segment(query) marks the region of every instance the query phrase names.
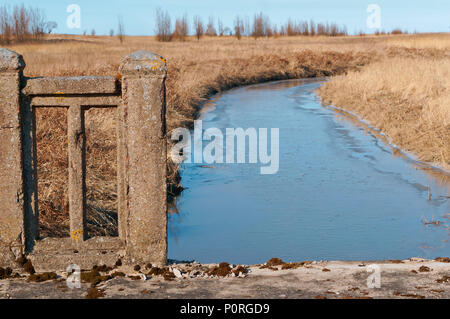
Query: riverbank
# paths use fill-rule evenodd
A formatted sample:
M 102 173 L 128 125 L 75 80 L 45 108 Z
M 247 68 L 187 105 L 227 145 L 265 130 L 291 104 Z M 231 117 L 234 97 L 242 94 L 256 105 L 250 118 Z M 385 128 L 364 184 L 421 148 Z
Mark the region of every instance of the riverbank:
M 140 271 L 117 269 L 100 273 L 107 278 L 108 273 L 128 272 L 129 275 L 118 276 L 100 281 L 96 284 L 83 282 L 80 288 L 69 289 L 66 283 L 67 273 L 57 274 L 57 278 L 43 282 L 30 282 L 23 278 L 0 280 L 0 299 L 35 298 L 55 298 L 59 299 L 88 298 L 148 298 L 155 299 L 178 298 L 194 299 L 201 298 L 260 298 L 264 299 L 279 298 L 299 299 L 303 298 L 314 299 L 368 299 L 387 298 L 400 299 L 450 298 L 450 266 L 448 258 L 433 260 L 412 259 L 371 262 L 324 261 L 318 262 L 287 263 L 274 259 L 263 265 L 241 266 L 233 265 L 233 270 L 239 269 L 235 275 L 231 270 L 224 276 L 218 276 L 225 273 L 206 274 L 219 267 L 212 264 L 172 264 L 169 271 L 172 276 L 165 275 L 166 279 L 162 276 L 153 274 L 141 278 L 143 273 L 150 273 L 149 269 Z M 368 286 L 368 278 L 375 278 L 379 271 L 379 289 L 376 279 Z M 247 273 L 243 274 L 243 268 Z
M 318 93 L 325 104 L 331 104 L 356 114 L 386 135 L 392 143 L 404 150 L 413 154 L 420 160 L 450 170 L 450 56 L 449 51 L 442 51 L 438 49 L 424 48 L 426 42 L 415 44 L 420 48 L 408 48 L 409 55 L 402 56 L 388 55 L 358 71 L 350 71 L 346 75 L 333 78 L 319 89 Z

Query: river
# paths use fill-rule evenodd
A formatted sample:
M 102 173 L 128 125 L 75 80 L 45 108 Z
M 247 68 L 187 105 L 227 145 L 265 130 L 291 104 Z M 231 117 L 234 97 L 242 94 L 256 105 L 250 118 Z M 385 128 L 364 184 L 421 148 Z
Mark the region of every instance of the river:
M 273 257 L 279 257 L 286 261 L 317 260 L 379 260 L 418 257 L 432 258 L 450 255 L 449 234 L 450 212 L 448 180 L 420 169 L 410 160 L 394 155 L 391 147 L 375 137 L 361 126 L 321 104 L 314 90 L 322 84 L 317 80 L 292 80 L 250 86 L 234 89 L 216 96 L 205 105 L 201 117 L 203 128 L 279 128 L 279 171 L 274 175 L 261 175 L 259 164 L 182 164 L 182 185 L 187 188 L 177 200 L 177 212 L 169 214 L 169 258 L 177 260 L 195 260 L 202 263 L 227 261 L 231 263 L 251 264 L 264 262 Z M 439 221 L 438 225 L 425 223 L 425 221 Z

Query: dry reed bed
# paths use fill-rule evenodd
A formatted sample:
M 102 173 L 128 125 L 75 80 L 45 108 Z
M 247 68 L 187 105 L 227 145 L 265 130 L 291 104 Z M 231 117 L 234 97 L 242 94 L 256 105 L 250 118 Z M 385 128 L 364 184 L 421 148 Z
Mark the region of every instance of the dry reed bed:
M 386 45 L 393 40 L 407 43 L 412 36 L 350 37 L 331 38 L 321 37 L 285 37 L 274 39 L 243 39 L 239 41 L 232 38 L 206 38 L 198 42 L 191 39 L 187 42 L 160 43 L 149 37 L 127 37 L 122 46 L 117 39 L 103 37 L 51 36 L 48 43 L 18 45 L 8 47 L 23 54 L 27 64 L 25 76 L 88 75 L 116 75 L 121 57 L 134 51 L 144 49 L 161 54 L 168 60 L 167 97 L 167 118 L 169 131 L 178 126 L 189 127 L 195 118 L 202 102 L 212 94 L 237 86 L 273 80 L 343 74 L 348 71 L 358 70 L 363 66 L 391 55 L 421 55 L 423 49 L 411 48 L 396 44 Z M 41 236 L 68 236 L 66 120 L 65 111 L 43 110 L 37 113 L 38 166 Z M 107 117 L 107 110 L 103 109 L 86 124 L 87 140 L 88 231 L 93 235 L 117 234 L 114 205 L 116 200 L 115 141 L 113 117 Z M 169 164 L 169 195 L 175 195 L 180 189 L 176 166 Z M 446 50 L 426 48 L 425 54 L 445 55 Z
M 350 72 L 344 76 L 335 78 L 321 87 L 319 93 L 325 101 L 353 112 L 365 119 L 386 134 L 397 145 L 403 149 L 417 155 L 420 160 L 437 164 L 446 169 L 450 169 L 450 57 L 426 57 L 396 57 L 384 59 L 374 63 L 357 72 Z

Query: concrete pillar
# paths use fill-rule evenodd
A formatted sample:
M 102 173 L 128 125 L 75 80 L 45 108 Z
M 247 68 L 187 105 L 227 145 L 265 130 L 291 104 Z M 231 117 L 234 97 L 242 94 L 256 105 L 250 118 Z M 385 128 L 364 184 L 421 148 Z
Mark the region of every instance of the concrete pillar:
M 125 141 L 125 188 L 126 208 L 128 224 L 126 237 L 127 257 L 131 263 L 149 263 L 161 265 L 166 263 L 167 257 L 167 216 L 166 173 L 167 149 L 165 119 L 165 80 L 167 72 L 167 67 L 164 58 L 147 51 L 138 51 L 123 58 L 120 68 L 122 79 L 122 98 L 123 102 Z
M 22 144 L 21 137 L 21 123 L 20 88 L 22 77 L 22 72 L 25 65 L 21 55 L 6 49 L 0 48 L 0 170 L 1 174 L 0 183 L 0 266 L 14 264 L 14 260 L 24 251 L 24 196 L 23 173 Z
M 68 111 L 67 117 L 68 125 L 68 164 L 69 179 L 68 192 L 69 204 L 70 226 L 70 231 L 71 237 L 74 242 L 79 242 L 86 239 L 86 233 L 85 229 L 86 219 L 86 200 L 85 193 L 86 189 L 85 182 L 85 140 L 84 117 L 83 108 L 79 105 L 70 105 Z

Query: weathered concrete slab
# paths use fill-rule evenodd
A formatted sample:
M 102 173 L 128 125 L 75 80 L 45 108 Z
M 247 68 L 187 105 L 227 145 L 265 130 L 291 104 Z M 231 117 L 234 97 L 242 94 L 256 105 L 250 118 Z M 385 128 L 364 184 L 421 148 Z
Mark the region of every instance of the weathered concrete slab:
M 81 76 L 77 77 L 44 77 L 30 78 L 26 79 L 26 85 L 23 92 L 28 95 L 49 95 L 84 94 L 113 94 L 118 93 L 118 82 L 116 78 L 112 76 Z
M 53 106 L 57 107 L 75 105 L 89 106 L 110 107 L 116 107 L 121 104 L 121 100 L 120 96 L 111 95 L 105 96 L 97 96 L 93 95 L 89 96 L 71 96 L 61 95 L 59 96 L 36 96 L 32 97 L 31 102 L 33 106 L 51 107 Z
M 28 256 L 37 272 L 50 272 L 58 270 L 63 272 L 70 264 L 75 264 L 84 269 L 90 269 L 96 265 L 103 265 L 114 266 L 118 259 L 122 259 L 125 255 L 125 243 L 117 237 L 96 237 L 81 241 L 76 241 L 71 238 L 47 238 L 37 241 L 32 254 Z
M 260 269 L 258 265 L 250 266 L 250 273 L 244 278 L 235 277 L 211 278 L 200 275 L 192 278 L 184 272 L 183 277 L 168 281 L 156 275 L 147 280 L 133 280 L 129 278 L 117 277 L 100 284 L 96 287 L 103 291 L 104 298 L 125 298 L 129 299 L 138 298 L 160 299 L 175 298 L 181 299 L 218 298 L 228 299 L 233 298 L 255 298 L 270 299 L 274 298 L 289 299 L 301 299 L 306 298 L 321 299 L 381 298 L 408 299 L 437 298 L 437 299 L 450 298 L 450 280 L 445 280 L 446 276 L 450 276 L 450 264 L 433 261 L 411 261 L 407 260 L 400 263 L 379 262 L 381 283 L 379 288 L 368 288 L 367 280 L 371 273 L 366 270 L 367 262 L 318 262 L 290 270 L 280 270 Z M 62 274 L 59 279 L 42 283 L 28 283 L 25 279 L 0 280 L 0 298 L 85 298 L 90 285 L 84 282 L 81 288 L 69 289 L 65 283 L 66 274 Z M 192 265 L 172 265 L 183 271 Z M 420 272 L 421 267 L 427 267 L 430 271 Z M 210 268 L 214 265 L 198 265 L 202 267 Z
M 123 249 L 125 244 L 120 238 L 116 237 L 94 237 L 86 240 L 77 242 L 70 238 L 45 238 L 36 242 L 34 249 L 34 253 L 53 253 L 57 252 L 64 253 L 69 253 L 75 250 L 82 251 L 87 251 L 94 250 L 101 251 L 116 250 Z

